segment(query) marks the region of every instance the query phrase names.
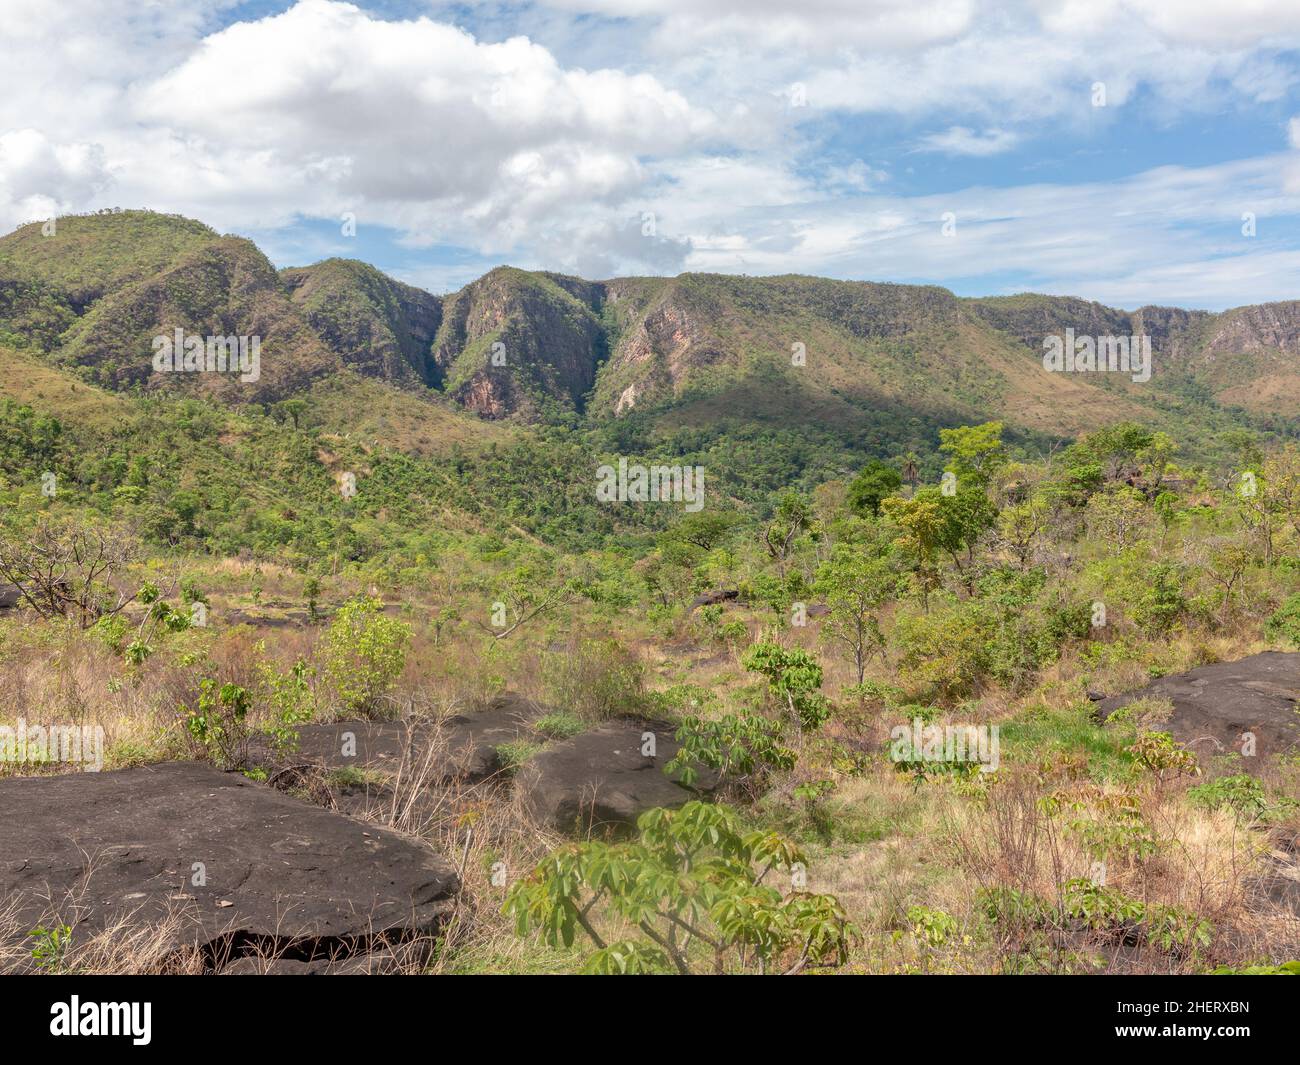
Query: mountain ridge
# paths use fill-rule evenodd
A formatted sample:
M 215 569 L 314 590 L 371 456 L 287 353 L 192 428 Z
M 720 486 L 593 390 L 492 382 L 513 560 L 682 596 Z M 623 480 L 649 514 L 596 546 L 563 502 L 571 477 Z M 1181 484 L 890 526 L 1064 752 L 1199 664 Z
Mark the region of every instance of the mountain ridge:
M 501 265 L 445 297 L 406 284 L 359 260 L 339 258 L 277 270 L 251 240 L 220 234 L 199 221 L 144 211 L 58 218 L 51 235 L 37 222 L 0 237 L 0 340 L 111 390 L 190 389 L 233 402 L 282 401 L 345 369 L 404 390 L 430 394 L 481 419 L 603 424 L 637 415 L 667 433 L 718 415 L 781 424 L 783 419 L 849 429 L 866 412 L 895 411 L 905 420 L 999 418 L 1028 432 L 1071 433 L 1123 418 L 1176 419 L 1190 406 L 1209 404 L 1267 424 L 1290 425 L 1300 408 L 1300 300 L 1250 305 L 1219 312 L 1152 306 L 1125 311 L 1082 299 L 1033 294 L 963 298 L 940 286 L 839 280 L 792 274 L 760 277 L 689 272 L 672 277 L 583 278 Z M 264 374 L 250 387 L 229 375 L 151 373 L 150 338 L 175 328 L 203 334 L 261 336 Z M 1050 374 L 1042 366 L 1043 339 L 1070 329 L 1079 335 L 1150 335 L 1154 367 L 1149 384 L 1119 374 Z

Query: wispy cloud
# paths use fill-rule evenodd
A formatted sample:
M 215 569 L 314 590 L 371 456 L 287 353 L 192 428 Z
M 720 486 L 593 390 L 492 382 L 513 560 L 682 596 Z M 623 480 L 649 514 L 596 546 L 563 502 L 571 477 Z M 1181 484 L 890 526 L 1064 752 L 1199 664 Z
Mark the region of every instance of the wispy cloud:
M 920 139 L 916 150 L 943 153 L 962 156 L 975 156 L 979 157 L 996 155 L 1010 150 L 1020 142 L 1020 136 L 1014 132 L 998 129 L 989 129 L 977 131 L 961 126 L 953 126 L 944 131 L 928 134 Z

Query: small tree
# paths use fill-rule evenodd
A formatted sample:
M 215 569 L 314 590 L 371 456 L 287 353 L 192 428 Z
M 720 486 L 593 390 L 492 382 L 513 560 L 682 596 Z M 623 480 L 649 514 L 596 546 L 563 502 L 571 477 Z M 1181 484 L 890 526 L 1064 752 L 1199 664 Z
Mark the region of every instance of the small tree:
M 830 559 L 818 568 L 815 590 L 825 598 L 829 612 L 822 624 L 823 638 L 847 647 L 853 658 L 858 684 L 862 684 L 867 658 L 885 645 L 876 615 L 877 608 L 889 599 L 895 588 L 895 578 L 888 555 L 858 544 L 838 544 Z
M 899 489 L 902 484 L 902 477 L 898 470 L 893 466 L 878 460 L 870 460 L 850 484 L 848 491 L 847 500 L 851 508 L 861 516 L 878 517 L 881 501 Z
M 690 715 L 681 720 L 675 734 L 680 746 L 677 753 L 664 767 L 664 772 L 691 788 L 698 776 L 697 763 L 715 771 L 719 790 L 729 785 L 737 778 L 746 778 L 752 791 L 759 787 L 770 770 L 790 771 L 796 763 L 796 754 L 782 743 L 783 728 L 780 723 L 758 714 L 747 713 L 738 715 L 726 714 L 713 719 Z
M 823 669 L 809 653 L 800 649 L 787 649 L 775 643 L 765 641 L 753 645 L 741 660 L 746 668 L 767 677 L 769 694 L 785 707 L 790 720 L 802 737 L 803 730 L 815 730 L 823 724 L 830 714 L 830 706 L 820 691 L 823 679 Z
M 723 806 L 691 801 L 679 810 L 653 809 L 638 818 L 638 837 L 630 842 L 569 844 L 553 852 L 507 894 L 504 911 L 514 915 L 519 936 L 540 928 L 549 945 L 573 946 L 579 927 L 597 948 L 584 962 L 583 971 L 596 974 L 673 972 L 689 975 L 703 970 L 795 974 L 811 966 L 842 966 L 858 932 L 834 896 L 797 890 L 806 860 L 794 846 L 771 831 L 742 832 L 736 813 Z M 597 924 L 598 906 L 640 935 L 608 942 Z M 785 891 L 772 883 L 783 872 L 793 888 Z
M 938 494 L 928 495 L 919 493 L 910 499 L 890 498 L 882 501 L 882 510 L 887 517 L 900 527 L 901 534 L 895 543 L 913 559 L 916 582 L 924 609 L 928 610 L 930 593 L 939 586 L 940 577 L 936 557 L 942 545 L 947 525 Z
M 764 544 L 769 554 L 776 563 L 780 578 L 784 580 L 786 562 L 798 538 L 813 525 L 813 513 L 809 500 L 799 493 L 792 490 L 783 494 L 778 501 L 772 519 L 763 529 Z
M 1001 511 L 998 520 L 998 540 L 1015 558 L 1022 570 L 1028 568 L 1036 548 L 1048 526 L 1050 511 L 1045 503 L 1034 498 L 1025 502 L 1008 507 Z
M 100 618 L 118 614 L 137 597 L 117 589 L 113 581 L 138 557 L 138 544 L 131 533 L 66 516 L 58 517 L 42 514 L 32 526 L 22 527 L 8 521 L 0 530 L 0 578 L 14 585 L 24 601 L 44 619 L 75 618 L 84 629 Z
M 951 456 L 945 469 L 957 475 L 959 482 L 968 482 L 984 485 L 989 477 L 1007 458 L 1001 436 L 1003 429 L 1003 422 L 990 422 L 974 426 L 966 426 L 940 430 L 940 450 Z

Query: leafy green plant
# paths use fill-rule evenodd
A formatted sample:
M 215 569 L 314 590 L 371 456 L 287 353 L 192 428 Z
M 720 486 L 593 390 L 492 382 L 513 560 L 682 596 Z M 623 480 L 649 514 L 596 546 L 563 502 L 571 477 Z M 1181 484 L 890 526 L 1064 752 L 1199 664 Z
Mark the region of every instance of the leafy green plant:
M 719 787 L 739 777 L 752 777 L 773 769 L 787 771 L 795 766 L 796 754 L 781 743 L 781 728 L 778 723 L 756 714 L 726 715 L 711 719 L 688 715 L 680 722 L 675 735 L 680 746 L 676 754 L 664 767 L 664 772 L 678 777 L 685 786 L 693 786 L 698 776 L 697 764 L 717 771 Z
M 784 707 L 791 722 L 799 732 L 820 728 L 830 714 L 830 705 L 820 691 L 823 678 L 822 668 L 811 655 L 801 649 L 789 649 L 772 642 L 766 641 L 752 645 L 741 660 L 746 668 L 767 678 L 769 694 Z
M 1147 635 L 1158 636 L 1171 632 L 1187 609 L 1187 600 L 1184 590 L 1186 578 L 1182 568 L 1172 563 L 1157 563 L 1146 570 L 1142 577 L 1141 585 L 1130 609 L 1133 620 Z
M 1239 817 L 1245 819 L 1267 819 L 1277 816 L 1284 816 L 1297 807 L 1296 801 L 1285 796 L 1271 802 L 1262 783 L 1246 773 L 1219 777 L 1188 789 L 1188 797 L 1195 804 L 1209 810 L 1230 809 Z
M 1135 924 L 1140 922 L 1146 910 L 1139 900 L 1132 899 L 1116 889 L 1095 883 L 1087 878 L 1073 878 L 1063 885 L 1062 898 L 1063 912 L 1067 917 L 1084 922 L 1091 929 L 1101 931 L 1129 923 Z
M 198 704 L 194 709 L 182 706 L 186 730 L 209 759 L 219 768 L 228 770 L 242 768 L 246 764 L 251 733 L 247 718 L 253 699 L 252 692 L 234 683 L 219 684 L 214 678 L 205 678 L 200 682 Z
M 1196 757 L 1193 753 L 1174 741 L 1169 733 L 1154 731 L 1144 731 L 1139 734 L 1135 742 L 1126 749 L 1139 763 L 1162 779 L 1168 773 L 1197 775 L 1200 771 Z
M 310 680 L 315 671 L 306 661 L 298 659 L 288 673 L 281 672 L 268 663 L 261 663 L 262 680 L 271 713 L 270 718 L 263 728 L 275 750 L 286 753 L 297 750 L 300 726 L 312 720 L 316 713 L 315 699 Z
M 55 973 L 63 972 L 66 963 L 66 959 L 72 943 L 72 929 L 69 925 L 57 924 L 50 928 L 41 925 L 28 932 L 28 937 L 36 940 L 29 954 L 38 968 Z
M 1210 922 L 1179 907 L 1159 904 L 1147 905 L 1122 893 L 1116 889 L 1096 884 L 1085 878 L 1075 878 L 1063 884 L 1063 912 L 1067 917 L 1082 921 L 1094 931 L 1120 931 L 1127 928 L 1142 932 L 1150 945 L 1165 952 L 1195 956 L 1213 941 L 1214 929 Z
M 1155 833 L 1142 816 L 1139 800 L 1133 794 L 1106 795 L 1094 804 L 1076 803 L 1076 808 L 1088 814 L 1069 821 L 1069 828 L 1078 835 L 1085 851 L 1094 859 L 1103 860 L 1119 859 L 1132 862 L 1143 862 L 1155 855 L 1159 846 Z
M 1300 594 L 1289 597 L 1265 622 L 1265 631 L 1269 638 L 1283 644 L 1300 649 Z
M 1004 885 L 994 887 L 981 887 L 976 894 L 976 900 L 981 910 L 989 920 L 1016 930 L 1026 930 L 1040 927 L 1051 921 L 1056 914 L 1050 903 L 1036 895 Z
M 1225 966 L 1216 968 L 1210 971 L 1209 975 L 1295 975 L 1300 976 L 1300 960 L 1292 960 L 1278 964 L 1270 964 L 1266 963 L 1239 968 Z
M 511 887 L 503 909 L 514 917 L 520 937 L 539 929 L 549 945 L 571 947 L 580 929 L 596 949 L 584 960 L 584 971 L 593 973 L 726 971 L 794 974 L 807 968 L 843 965 L 858 931 L 833 896 L 778 888 L 767 882 L 778 873 L 793 877 L 804 868 L 803 855 L 791 844 L 769 831 L 744 832 L 735 813 L 723 806 L 692 801 L 678 810 L 654 809 L 640 816 L 636 840 L 613 844 L 598 842 L 567 844 L 546 857 L 530 876 Z M 614 924 L 635 929 L 636 937 L 607 941 L 598 923 L 601 906 Z
M 374 713 L 403 670 L 411 633 L 409 625 L 386 616 L 378 599 L 360 595 L 348 601 L 338 611 L 324 639 L 325 676 L 335 690 L 341 710 L 350 713 Z
M 589 724 L 580 717 L 567 711 L 557 710 L 544 715 L 536 720 L 533 724 L 534 730 L 550 739 L 565 739 L 582 733 L 587 730 Z
M 495 748 L 502 770 L 507 773 L 512 773 L 518 770 L 521 766 L 542 749 L 540 744 L 520 740 L 499 744 Z
M 911 906 L 907 912 L 907 921 L 912 934 L 918 941 L 931 948 L 941 947 L 959 931 L 959 924 L 953 916 L 944 911 L 922 906 Z

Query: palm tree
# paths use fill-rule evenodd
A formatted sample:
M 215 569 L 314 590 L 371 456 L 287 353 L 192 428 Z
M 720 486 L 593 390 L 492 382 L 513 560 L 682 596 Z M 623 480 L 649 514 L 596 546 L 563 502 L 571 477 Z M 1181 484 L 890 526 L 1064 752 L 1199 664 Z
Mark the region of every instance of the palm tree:
M 903 479 L 911 486 L 914 491 L 919 481 L 919 457 L 914 451 L 908 453 L 901 461 L 901 471 Z

